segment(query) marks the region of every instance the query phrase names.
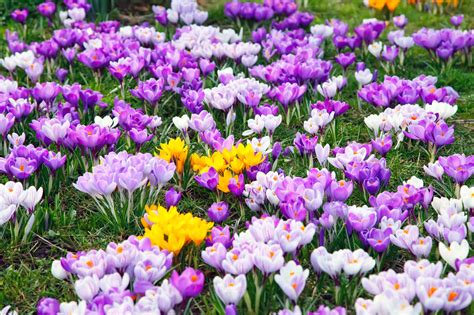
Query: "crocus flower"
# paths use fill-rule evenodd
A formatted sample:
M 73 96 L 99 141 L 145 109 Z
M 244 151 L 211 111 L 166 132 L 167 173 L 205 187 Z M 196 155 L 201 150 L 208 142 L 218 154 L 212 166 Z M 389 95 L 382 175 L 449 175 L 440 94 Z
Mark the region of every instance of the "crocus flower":
M 172 187 L 166 192 L 165 197 L 165 201 L 168 208 L 172 206 L 176 206 L 179 202 L 180 201 L 182 196 L 182 192 L 178 191 L 173 187 Z
M 26 9 L 15 9 L 11 14 L 11 18 L 15 21 L 21 24 L 25 24 L 26 20 L 28 16 L 28 10 Z
M 56 11 L 56 6 L 54 2 L 50 1 L 47 1 L 42 3 L 37 6 L 38 12 L 45 17 L 51 19 L 54 14 Z
M 408 20 L 404 14 L 397 16 L 393 17 L 393 21 L 394 25 L 400 29 L 402 29 L 407 25 L 408 21 Z
M 281 268 L 279 273 L 275 277 L 275 281 L 286 295 L 289 298 L 296 303 L 299 296 L 302 292 L 305 286 L 307 277 L 309 276 L 309 270 L 307 269 L 303 270 L 303 268 L 295 263 L 293 260 L 291 260 Z
M 439 251 L 440 255 L 450 266 L 454 268 L 456 260 L 461 260 L 465 259 L 468 255 L 469 251 L 469 243 L 464 238 L 460 243 L 456 242 L 452 242 L 448 248 L 443 242 L 439 242 Z
M 219 182 L 219 175 L 216 170 L 212 167 L 211 167 L 208 171 L 196 176 L 195 177 L 196 182 L 197 181 L 199 185 L 210 190 L 214 190 L 217 186 Z
M 191 298 L 195 297 L 200 294 L 204 286 L 204 276 L 202 272 L 198 270 L 188 267 L 180 275 L 174 270 L 172 274 L 170 280 L 171 284 L 178 290 L 183 298 Z
M 341 181 L 335 181 L 331 182 L 329 190 L 329 195 L 332 201 L 343 201 L 347 200 L 352 193 L 353 189 L 353 183 L 350 181 L 339 180 Z
M 474 156 L 467 156 L 467 157 L 463 154 L 456 154 L 446 157 L 440 157 L 438 160 L 439 164 L 443 167 L 445 173 L 450 177 L 457 183 L 461 185 L 471 177 L 474 172 Z
M 276 244 L 272 245 L 263 244 L 259 243 L 260 244 L 255 251 L 253 258 L 254 258 L 254 263 L 257 268 L 266 274 L 270 274 L 279 270 L 283 266 L 284 262 L 283 252 L 280 246 Z
M 247 287 L 247 283 L 245 275 L 239 275 L 235 277 L 231 275 L 227 274 L 222 278 L 216 276 L 213 280 L 214 288 L 217 295 L 224 303 L 226 305 L 232 304 L 237 305 L 242 298 L 246 291 Z
M 44 297 L 38 302 L 37 309 L 37 314 L 40 315 L 44 315 L 55 314 L 59 313 L 60 304 L 58 300 L 54 299 L 55 298 Z
M 143 100 L 147 102 L 154 107 L 157 103 L 161 97 L 164 87 L 164 83 L 162 79 L 157 80 L 153 78 L 146 81 L 140 81 L 135 89 L 131 90 L 130 91 L 132 95 Z
M 211 220 L 218 223 L 225 221 L 229 215 L 229 211 L 227 203 L 223 201 L 219 202 L 217 202 L 212 204 L 208 210 L 208 215 Z
M 453 26 L 458 27 L 461 25 L 464 19 L 464 15 L 461 14 L 461 15 L 452 16 L 450 19 L 450 22 Z
M 356 56 L 354 53 L 350 52 L 346 53 L 342 53 L 336 56 L 335 58 L 336 62 L 340 64 L 344 70 L 345 70 L 356 61 Z

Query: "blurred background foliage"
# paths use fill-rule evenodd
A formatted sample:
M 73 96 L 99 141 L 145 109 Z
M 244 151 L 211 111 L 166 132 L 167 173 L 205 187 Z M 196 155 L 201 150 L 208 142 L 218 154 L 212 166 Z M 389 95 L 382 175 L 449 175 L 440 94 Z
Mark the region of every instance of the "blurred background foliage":
M 137 15 L 143 14 L 145 9 L 148 10 L 147 14 L 150 13 L 151 5 L 165 5 L 169 6 L 170 0 L 87 0 L 92 6 L 92 13 L 94 17 L 101 20 L 110 17 L 118 17 L 119 14 L 133 15 Z M 0 0 L 0 21 L 2 24 L 9 18 L 10 14 L 14 9 L 21 8 L 27 8 L 32 15 L 36 14 L 36 6 L 45 0 Z M 62 0 L 54 1 L 58 4 L 62 4 Z

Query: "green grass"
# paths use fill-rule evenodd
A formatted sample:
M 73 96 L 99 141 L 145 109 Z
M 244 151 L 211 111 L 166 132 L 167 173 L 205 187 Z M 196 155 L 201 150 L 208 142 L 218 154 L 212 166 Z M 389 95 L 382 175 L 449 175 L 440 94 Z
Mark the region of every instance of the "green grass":
M 106 227 L 94 208 L 92 201 L 69 185 L 58 188 L 62 203 L 52 213 L 52 225 L 50 229 L 35 236 L 28 244 L 12 245 L 7 242 L 0 242 L 0 306 L 10 304 L 19 309 L 21 314 L 34 313 L 36 302 L 42 297 L 47 296 L 59 298 L 63 301 L 76 300 L 75 294 L 71 286 L 64 282 L 54 279 L 50 273 L 51 262 L 65 255 L 67 251 L 87 250 L 94 248 L 103 248 L 111 241 L 118 242 L 126 238 L 128 234 L 118 235 Z M 455 129 L 456 142 L 441 151 L 441 155 L 456 153 L 474 154 L 473 122 L 474 114 L 474 70 L 458 63 L 448 71 L 441 72 L 439 66 L 433 64 L 426 53 L 417 47 L 409 51 L 405 66 L 397 70 L 397 76 L 411 79 L 421 74 L 428 74 L 438 76 L 438 86 L 451 85 L 461 96 L 458 102 L 459 109 L 455 119 Z M 387 159 L 392 175 L 389 189 L 393 189 L 413 175 L 423 178 L 426 182 L 436 184 L 423 173 L 422 166 L 427 164 L 427 157 L 418 145 L 409 146 L 405 144 L 401 149 L 390 152 Z M 381 15 L 363 7 L 362 1 L 315 1 L 310 1 L 310 10 L 316 14 L 316 23 L 322 23 L 325 19 L 339 18 L 354 26 L 360 23 L 362 19 Z M 337 141 L 328 140 L 332 145 L 343 145 L 348 141 L 364 142 L 371 139 L 362 118 L 375 110 L 366 106 L 363 113 L 353 110 L 337 119 Z M 395 13 L 404 13 L 410 21 L 407 27 L 408 34 L 424 26 L 440 28 L 448 26 L 449 15 L 430 15 L 426 13 L 420 13 L 413 8 L 402 4 Z M 205 211 L 212 201 L 212 194 L 194 185 L 185 194 L 179 207 L 180 211 L 190 211 L 205 218 Z M 306 306 L 314 303 L 315 307 L 322 303 L 330 305 L 334 303 L 333 295 L 323 283 L 311 275 L 300 304 Z M 90 87 L 101 91 L 109 105 L 118 93 L 116 83 L 109 75 L 105 75 L 100 85 L 89 83 Z M 224 17 L 222 10 L 222 0 L 213 0 L 208 4 L 210 11 L 209 22 L 228 27 L 232 23 Z M 280 126 L 275 138 L 287 145 L 291 145 L 296 131 L 303 131 L 302 124 L 294 121 L 290 127 Z M 169 106 L 162 106 L 159 113 L 164 121 L 163 128 L 169 126 L 172 116 L 185 114 L 178 100 L 174 99 Z M 280 166 L 293 175 L 305 176 L 306 166 L 301 159 L 295 161 L 290 159 L 281 162 Z M 214 298 L 208 290 L 203 298 L 192 304 L 192 311 L 197 312 L 216 313 L 211 303 Z M 36 21 L 30 21 L 28 37 L 28 41 L 39 40 L 50 36 L 50 30 L 45 31 L 39 28 Z M 356 92 L 356 82 L 351 75 L 348 87 L 344 90 L 342 99 L 353 106 L 357 105 Z M 90 70 L 75 63 L 73 80 L 85 85 L 85 79 L 90 79 Z M 273 311 L 281 307 L 277 301 L 285 297 L 277 288 L 274 292 L 266 292 L 263 301 L 273 301 L 270 307 Z M 472 6 L 472 1 L 465 1 L 461 10 L 465 15 L 464 26 L 474 24 L 473 16 L 469 15 L 469 10 Z M 402 251 L 397 251 L 393 246 L 390 255 L 395 265 L 400 264 Z M 71 213 L 69 221 L 65 225 L 60 219 L 60 212 Z M 207 272 L 207 288 L 211 287 L 213 273 L 208 272 L 210 268 L 205 268 Z M 0 44 L 0 57 L 7 51 L 3 40 Z M 237 209 L 228 222 L 232 224 L 239 217 Z M 144 149 L 150 152 L 163 136 Z M 191 248 L 184 255 L 198 255 L 199 251 Z M 361 204 L 360 196 L 356 194 L 350 201 Z M 14 24 L 8 23 L 7 26 L 0 26 L 0 34 L 8 27 L 13 28 Z M 337 237 L 332 246 L 338 250 L 339 239 Z M 244 128 L 240 126 L 235 133 L 237 137 Z M 128 95 L 126 100 L 139 104 Z M 369 67 L 374 68 L 373 61 L 368 61 Z M 235 201 L 231 200 L 232 208 L 236 209 Z M 204 265 L 194 261 L 195 267 Z M 253 213 L 247 212 L 247 220 Z M 310 295 L 314 288 L 314 295 Z M 306 260 L 305 265 L 310 266 Z

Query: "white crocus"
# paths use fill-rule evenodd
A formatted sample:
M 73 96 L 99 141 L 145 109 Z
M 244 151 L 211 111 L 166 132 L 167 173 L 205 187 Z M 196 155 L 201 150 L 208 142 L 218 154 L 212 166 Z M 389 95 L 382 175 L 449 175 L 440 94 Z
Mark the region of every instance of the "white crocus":
M 271 147 L 270 149 L 271 143 L 270 138 L 267 136 L 265 136 L 261 138 L 253 138 L 250 143 L 251 143 L 252 147 L 256 152 L 260 152 L 263 154 L 267 154 L 271 152 Z
M 373 114 L 364 118 L 364 122 L 367 126 L 367 127 L 373 131 L 375 135 L 378 135 L 382 121 L 380 115 Z
M 411 48 L 414 44 L 414 41 L 411 36 L 399 36 L 401 37 L 396 37 L 394 40 L 395 44 L 401 48 L 406 50 L 407 49 Z
M 245 275 L 239 275 L 234 278 L 231 274 L 226 274 L 223 279 L 217 276 L 213 279 L 214 288 L 217 295 L 226 305 L 231 304 L 237 305 L 242 298 L 246 291 L 247 285 L 246 279 Z
M 440 120 L 441 119 L 446 119 L 451 117 L 457 112 L 458 106 L 443 102 L 433 101 L 433 103 L 431 104 L 426 104 L 425 107 L 426 112 L 430 112 L 438 115 Z
M 241 61 L 244 66 L 248 68 L 254 66 L 258 59 L 258 56 L 256 55 L 247 54 L 243 56 L 242 55 Z
M 317 159 L 321 165 L 324 165 L 326 162 L 330 152 L 330 148 L 329 144 L 327 144 L 323 147 L 320 143 L 318 143 L 315 148 L 316 154 Z
M 374 42 L 368 46 L 368 49 L 371 54 L 377 58 L 379 58 L 381 54 L 383 48 L 383 44 L 380 42 Z
M 327 81 L 317 86 L 317 90 L 320 94 L 326 98 L 332 98 L 336 95 L 337 91 L 337 82 L 335 81 Z
M 1 226 L 10 220 L 17 208 L 17 206 L 13 204 L 9 205 L 4 205 L 0 204 L 0 226 Z
M 405 182 L 402 183 L 404 184 L 408 184 L 418 189 L 423 187 L 424 185 L 424 183 L 422 179 L 415 177 L 417 176 L 412 176 L 410 179 Z
M 358 82 L 361 86 L 365 85 L 369 83 L 373 80 L 373 75 L 370 69 L 366 69 L 359 71 L 355 72 L 355 77 Z
M 96 296 L 100 289 L 99 283 L 99 278 L 95 274 L 92 276 L 87 276 L 81 279 L 76 280 L 75 284 L 74 285 L 75 291 L 78 297 L 86 301 L 90 301 Z
M 269 134 L 273 134 L 273 133 L 277 127 L 281 124 L 282 120 L 282 116 L 280 115 L 276 116 L 270 115 L 264 115 L 262 117 L 264 124 L 265 129 L 266 129 Z
M 190 119 L 189 116 L 185 115 L 184 115 L 180 117 L 174 117 L 172 120 L 173 123 L 176 127 L 177 128 L 183 132 L 186 132 L 189 126 Z
M 450 266 L 454 268 L 456 260 L 462 260 L 468 257 L 469 251 L 469 246 L 468 241 L 464 239 L 459 243 L 454 241 L 450 244 L 449 248 L 443 243 L 439 241 L 439 251 L 440 255 Z
M 96 116 L 94 119 L 94 123 L 100 126 L 100 127 L 104 127 L 109 128 L 107 127 L 113 128 L 117 126 L 118 124 L 118 117 L 111 118 L 110 116 L 100 117 L 101 116 Z
M 43 188 L 41 187 L 37 190 L 34 186 L 30 186 L 28 189 L 23 191 L 24 197 L 22 202 L 21 203 L 22 206 L 27 209 L 30 213 L 34 210 L 36 206 L 40 201 L 43 195 Z
M 333 27 L 323 24 L 317 24 L 319 25 L 315 25 L 310 28 L 311 33 L 316 36 L 320 36 L 324 38 L 330 37 L 333 33 Z
M 307 269 L 303 270 L 302 266 L 297 264 L 292 260 L 280 269 L 279 274 L 275 275 L 275 281 L 280 287 L 284 292 L 291 300 L 296 302 L 299 296 L 305 287 L 306 281 L 309 275 L 309 270 Z
M 7 206 L 12 205 L 20 205 L 23 201 L 26 196 L 26 195 L 23 194 L 23 187 L 21 183 L 9 181 L 5 184 L 0 184 L 0 204 L 3 204 Z
M 60 260 L 54 260 L 51 267 L 51 272 L 54 277 L 60 280 L 63 280 L 67 278 L 68 274 L 66 270 L 62 267 Z
M 59 313 L 56 315 L 82 315 L 86 314 L 87 307 L 86 302 L 87 301 L 81 301 L 78 303 L 74 301 L 72 302 L 64 302 L 60 304 L 60 306 Z
M 469 187 L 465 185 L 461 187 L 460 192 L 461 199 L 463 203 L 465 209 L 470 209 L 474 208 L 474 185 L 473 187 Z

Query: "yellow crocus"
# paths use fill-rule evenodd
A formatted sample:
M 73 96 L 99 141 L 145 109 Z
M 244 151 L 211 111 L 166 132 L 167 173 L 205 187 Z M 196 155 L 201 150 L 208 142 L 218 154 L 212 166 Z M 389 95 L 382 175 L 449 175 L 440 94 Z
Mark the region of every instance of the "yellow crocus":
M 209 231 L 213 226 L 213 222 L 208 222 L 197 217 L 195 217 L 190 213 L 183 214 L 178 212 L 177 207 L 171 207 L 167 209 L 161 206 L 153 206 L 146 206 L 146 219 L 141 219 L 145 229 L 143 237 L 149 238 L 152 244 L 156 245 L 162 249 L 165 249 L 177 255 L 186 244 L 190 242 L 200 245 L 207 235 Z
M 188 148 L 185 143 L 182 139 L 178 137 L 179 138 L 172 139 L 167 143 L 161 143 L 158 156 L 163 159 L 169 162 L 174 162 L 178 173 L 182 174 L 186 160 L 188 152 Z

